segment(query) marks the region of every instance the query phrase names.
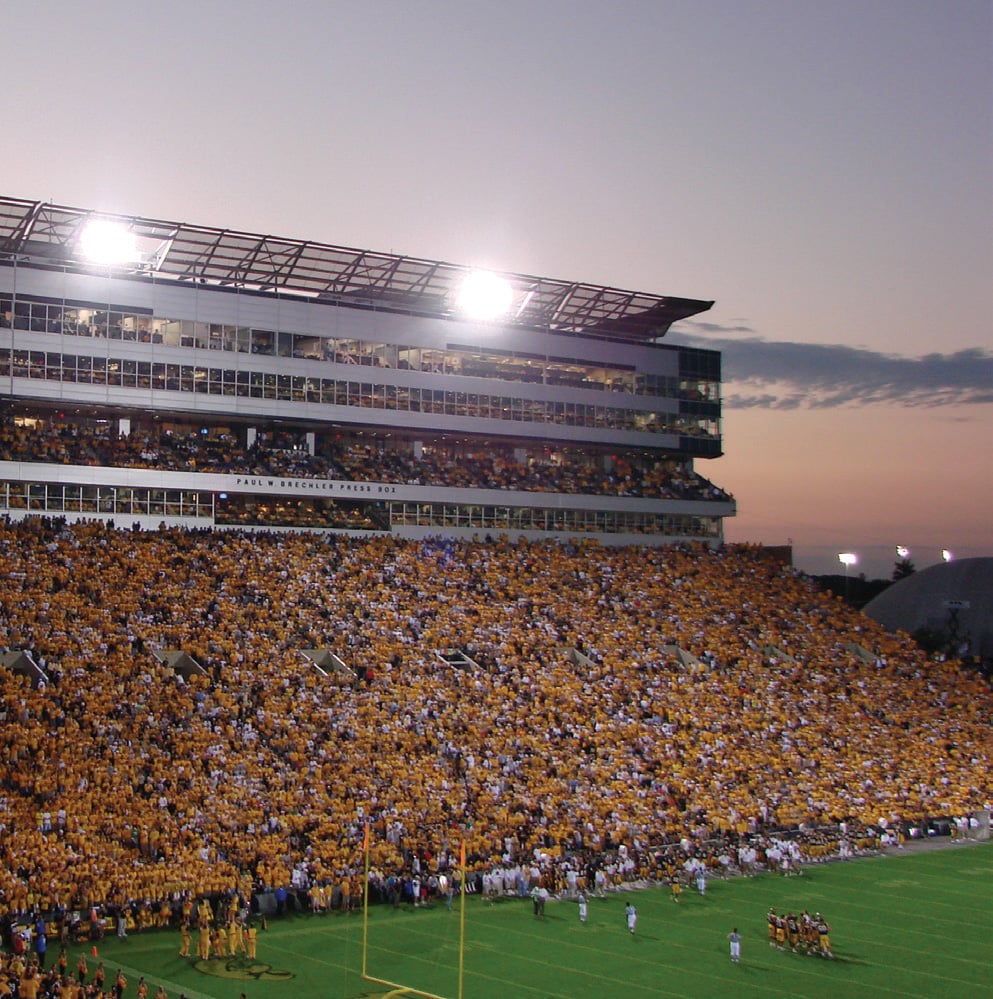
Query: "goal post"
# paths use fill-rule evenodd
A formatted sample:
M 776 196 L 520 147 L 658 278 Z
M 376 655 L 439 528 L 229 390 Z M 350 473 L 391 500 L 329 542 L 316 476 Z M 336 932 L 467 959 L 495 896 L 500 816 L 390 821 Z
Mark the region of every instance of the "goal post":
M 450 998 L 406 983 L 394 981 L 369 973 L 368 964 L 368 953 L 370 852 L 371 848 L 369 822 L 364 824 L 363 843 L 363 914 L 361 976 L 363 980 L 430 999 L 450 999 Z M 466 854 L 464 838 L 461 843 L 459 860 L 460 882 L 457 999 L 463 999 L 466 895 Z

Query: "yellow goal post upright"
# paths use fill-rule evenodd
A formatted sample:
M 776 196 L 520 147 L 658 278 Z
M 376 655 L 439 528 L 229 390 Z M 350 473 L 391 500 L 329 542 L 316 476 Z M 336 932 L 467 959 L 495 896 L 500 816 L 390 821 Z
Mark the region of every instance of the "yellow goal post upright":
M 370 837 L 369 822 L 364 825 L 363 848 L 364 859 L 363 902 L 362 962 L 361 979 L 431 999 L 447 999 L 445 997 L 413 987 L 368 974 L 367 961 L 368 941 L 369 887 L 370 857 Z M 460 911 L 458 957 L 458 984 L 457 999 L 463 999 L 466 890 L 466 854 L 464 838 L 460 847 Z

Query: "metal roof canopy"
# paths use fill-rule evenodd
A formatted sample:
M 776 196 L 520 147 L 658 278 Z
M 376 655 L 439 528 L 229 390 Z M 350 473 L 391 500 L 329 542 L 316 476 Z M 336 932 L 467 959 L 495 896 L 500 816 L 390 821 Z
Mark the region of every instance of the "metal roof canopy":
M 92 264 L 83 257 L 78 241 L 84 226 L 91 218 L 117 222 L 134 235 L 142 260 L 111 269 L 130 276 L 193 282 L 211 286 L 308 297 L 330 303 L 446 318 L 455 317 L 453 302 L 461 280 L 474 268 L 443 262 L 279 237 L 69 207 L 0 196 L 0 259 L 106 274 L 109 268 Z M 645 341 L 662 337 L 673 322 L 708 310 L 714 302 L 656 295 L 514 273 L 502 273 L 514 289 L 513 311 L 498 324 Z

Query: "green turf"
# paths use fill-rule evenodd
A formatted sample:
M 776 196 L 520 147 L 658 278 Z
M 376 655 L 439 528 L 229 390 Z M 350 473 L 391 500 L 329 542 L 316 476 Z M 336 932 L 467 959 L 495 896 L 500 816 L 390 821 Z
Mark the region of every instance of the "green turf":
M 993 996 L 993 936 L 987 924 L 993 878 L 993 843 L 817 866 L 790 880 L 772 874 L 711 884 L 704 899 L 688 888 L 677 905 L 662 888 L 590 900 L 588 923 L 581 925 L 576 904 L 549 902 L 544 919 L 535 918 L 528 900 L 488 903 L 470 896 L 466 910 L 463 991 L 465 999 L 659 996 L 720 997 L 968 997 Z M 110 978 L 119 965 L 127 970 L 131 996 L 139 974 L 167 988 L 171 999 L 236 999 L 240 995 L 270 999 L 312 996 L 347 999 L 388 994 L 391 988 L 361 980 L 363 919 L 357 914 L 298 915 L 272 921 L 259 938 L 257 967 L 247 970 L 243 959 L 223 963 L 242 979 L 224 979 L 204 974 L 178 955 L 178 932 L 146 932 L 99 945 Z M 369 911 L 367 969 L 370 975 L 451 999 L 458 996 L 459 913 L 440 906 L 419 910 L 376 906 Z M 836 961 L 780 952 L 768 947 L 765 914 L 769 907 L 822 910 L 831 924 Z M 736 924 L 742 935 L 742 963 L 730 964 L 726 935 Z M 625 926 L 624 905 L 630 897 L 640 912 L 635 936 Z M 72 948 L 69 967 L 74 967 L 79 948 Z

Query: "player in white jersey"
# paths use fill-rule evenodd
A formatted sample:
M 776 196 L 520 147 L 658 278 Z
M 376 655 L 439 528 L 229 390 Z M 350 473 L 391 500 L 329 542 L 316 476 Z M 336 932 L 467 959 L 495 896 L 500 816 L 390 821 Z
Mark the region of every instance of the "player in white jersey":
M 732 931 L 728 936 L 730 944 L 730 958 L 733 963 L 738 963 L 740 959 L 740 934 L 735 926 Z

